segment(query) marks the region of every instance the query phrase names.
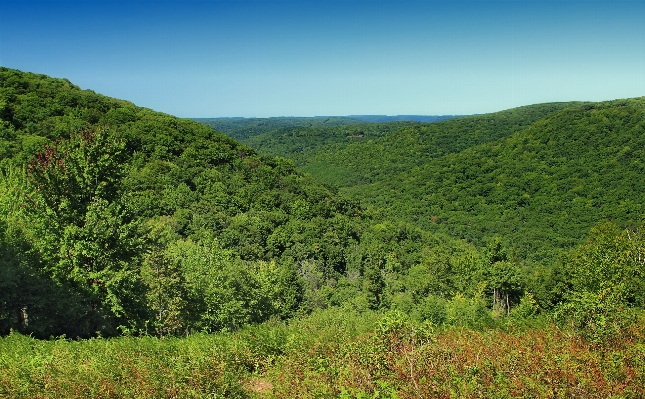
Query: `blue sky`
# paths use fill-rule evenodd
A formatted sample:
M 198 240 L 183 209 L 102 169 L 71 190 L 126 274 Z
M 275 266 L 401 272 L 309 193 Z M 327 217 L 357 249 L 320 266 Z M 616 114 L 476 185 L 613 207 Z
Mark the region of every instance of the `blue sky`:
M 645 95 L 645 1 L 335 1 L 107 1 L 0 1 L 0 66 L 67 78 L 81 87 L 180 117 L 244 116 L 248 117 L 371 114 L 422 114 L 426 115 L 486 113 L 534 103 L 575 100 L 598 101 Z

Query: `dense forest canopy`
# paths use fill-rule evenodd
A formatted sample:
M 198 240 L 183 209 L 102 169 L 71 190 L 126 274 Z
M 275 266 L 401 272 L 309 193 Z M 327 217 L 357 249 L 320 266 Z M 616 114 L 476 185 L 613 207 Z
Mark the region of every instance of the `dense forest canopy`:
M 419 226 L 434 232 L 443 232 L 481 244 L 492 234 L 504 236 L 504 245 L 515 250 L 521 256 L 538 261 L 545 258 L 553 262 L 559 251 L 578 245 L 594 225 L 604 220 L 610 220 L 624 227 L 634 228 L 645 213 L 645 202 L 640 194 L 643 190 L 645 171 L 643 148 L 645 144 L 645 98 L 590 104 L 571 105 L 536 121 L 527 127 L 498 140 L 467 148 L 463 151 L 428 160 L 416 167 L 382 178 L 367 186 L 347 188 L 344 192 L 359 196 L 369 203 L 390 209 L 391 215 L 417 221 Z
M 218 131 L 225 133 L 230 137 L 243 142 L 247 139 L 279 129 L 283 128 L 304 127 L 302 128 L 319 127 L 330 127 L 357 124 L 361 121 L 347 117 L 273 117 L 271 118 L 195 118 L 196 121 L 203 123 Z
M 319 128 L 343 126 L 360 124 L 364 125 L 365 122 L 376 123 L 401 121 L 434 123 L 461 117 L 452 115 L 433 116 L 411 115 L 388 116 L 384 115 L 353 115 L 344 117 L 338 116 L 292 117 L 251 118 L 235 117 L 207 118 L 194 118 L 194 120 L 208 125 L 221 132 L 248 145 L 247 140 L 255 136 L 276 134 L 279 130 L 286 131 L 295 128 Z
M 349 115 L 348 118 L 356 119 L 365 122 L 382 122 L 405 121 L 412 121 L 430 123 L 438 122 L 457 118 L 462 116 L 460 115 L 393 115 L 391 116 L 387 115 Z
M 82 89 L 65 80 L 0 67 L 0 354 L 0 397 L 132 397 L 134 393 L 157 397 L 637 397 L 645 395 L 643 309 L 645 305 L 644 144 L 645 97 L 598 103 L 551 103 L 427 124 L 415 122 L 370 123 L 344 118 L 290 118 L 200 121 L 218 126 L 245 144 L 196 121 L 177 118 Z
M 304 302 L 297 262 L 311 262 L 311 272 L 330 274 L 346 269 L 342 245 L 357 244 L 359 206 L 336 195 L 309 177 L 296 173 L 291 162 L 264 156 L 197 122 L 175 118 L 80 89 L 67 81 L 2 68 L 0 76 L 2 128 L 0 150 L 2 155 L 3 257 L 4 285 L 1 316 L 3 332 L 21 327 L 38 335 L 63 334 L 84 336 L 116 333 L 116 328 L 142 329 L 146 323 L 161 332 L 225 328 L 278 315 L 288 317 Z
M 179 335 L 192 332 L 233 331 L 250 324 L 299 317 L 321 309 L 339 307 L 352 312 L 393 309 L 433 325 L 488 326 L 500 317 L 530 318 L 537 314 L 574 315 L 582 325 L 597 316 L 608 317 L 618 306 L 643 307 L 643 236 L 641 231 L 643 158 L 643 98 L 602 103 L 563 103 L 545 104 L 429 124 L 413 122 L 365 123 L 333 118 L 306 125 L 259 126 L 261 134 L 237 132 L 248 142 L 259 143 L 259 152 L 195 121 L 177 118 L 78 88 L 67 80 L 0 68 L 0 334 L 19 331 L 43 338 L 65 334 L 70 338 L 127 334 Z M 591 338 L 611 330 L 591 328 Z
M 291 158 L 300 170 L 354 198 L 359 198 L 365 206 L 372 205 L 385 212 L 389 219 L 402 219 L 425 230 L 462 238 L 481 247 L 497 235 L 503 237 L 503 245 L 522 259 L 552 263 L 562 251 L 581 243 L 591 227 L 602 221 L 611 220 L 624 227 L 635 227 L 645 212 L 645 204 L 638 193 L 642 192 L 644 130 L 643 109 L 644 99 L 640 98 L 599 103 L 555 103 L 532 105 L 484 115 L 471 116 L 433 124 L 405 123 L 360 124 L 330 127 L 283 127 L 244 138 L 244 142 L 264 153 Z
M 551 114 L 575 103 L 552 103 L 518 108 L 483 116 L 473 116 L 448 122 L 433 124 L 413 122 L 367 123 L 346 123 L 336 126 L 322 123 L 315 118 L 276 118 L 240 120 L 199 120 L 216 128 L 263 153 L 292 159 L 299 168 L 312 174 L 319 180 L 337 187 L 354 187 L 369 183 L 405 170 L 421 165 L 430 159 L 462 151 L 472 146 L 493 141 L 512 134 Z
M 112 335 L 121 332 L 153 331 L 159 334 L 228 329 L 274 317 L 285 318 L 320 307 L 351 302 L 358 308 L 377 308 L 385 304 L 383 273 L 386 267 L 397 273 L 419 261 L 422 248 L 443 245 L 451 252 L 467 254 L 475 250 L 469 246 L 431 236 L 404 225 L 375 220 L 352 201 L 296 171 L 291 161 L 262 155 L 197 122 L 176 118 L 76 87 L 68 81 L 4 68 L 0 70 L 0 114 L 2 118 L 0 153 L 2 284 L 0 326 L 4 334 L 11 328 L 43 336 L 66 334 L 70 336 Z

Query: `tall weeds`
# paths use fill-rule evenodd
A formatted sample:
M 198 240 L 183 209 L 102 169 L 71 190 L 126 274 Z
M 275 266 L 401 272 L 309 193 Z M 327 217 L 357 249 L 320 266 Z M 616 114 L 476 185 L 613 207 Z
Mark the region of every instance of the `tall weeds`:
M 329 309 L 286 323 L 277 321 L 249 327 L 227 334 L 200 334 L 182 338 L 129 337 L 75 341 L 63 340 L 42 341 L 15 333 L 0 339 L 0 398 L 254 398 L 480 398 L 645 398 L 645 333 L 643 316 L 621 333 L 621 338 L 599 343 L 574 330 L 544 320 L 537 326 L 507 324 L 503 327 L 478 329 L 436 326 L 413 321 L 401 313 L 354 312 L 341 309 Z

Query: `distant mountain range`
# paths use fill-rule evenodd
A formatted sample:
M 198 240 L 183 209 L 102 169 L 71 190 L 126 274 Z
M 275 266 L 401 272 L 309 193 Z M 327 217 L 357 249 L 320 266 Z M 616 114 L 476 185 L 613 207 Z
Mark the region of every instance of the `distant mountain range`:
M 341 119 L 351 119 L 363 122 L 380 122 L 409 121 L 431 123 L 438 122 L 462 117 L 468 115 L 347 115 L 345 116 L 325 116 L 303 117 L 271 117 L 267 118 L 245 117 L 227 117 L 205 118 L 192 118 L 195 120 L 201 122 L 209 120 L 213 121 L 215 120 L 224 122 L 229 121 L 247 121 L 270 120 L 288 120 L 296 124 L 298 120 L 307 120 L 312 118 L 323 119 L 332 119 L 336 120 Z
M 348 118 L 355 119 L 365 122 L 382 122 L 405 121 L 409 121 L 429 123 L 439 122 L 457 118 L 465 116 L 463 115 L 397 115 L 393 116 L 383 115 L 349 115 Z

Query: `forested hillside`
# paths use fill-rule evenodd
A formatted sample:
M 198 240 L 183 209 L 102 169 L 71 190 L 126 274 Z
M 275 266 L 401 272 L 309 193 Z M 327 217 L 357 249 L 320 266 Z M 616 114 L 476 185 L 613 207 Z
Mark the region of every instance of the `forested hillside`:
M 218 118 L 194 118 L 194 120 L 205 124 L 245 144 L 250 144 L 246 141 L 256 136 L 271 136 L 285 133 L 295 128 L 321 128 L 362 124 L 366 122 L 375 123 L 402 121 L 412 121 L 430 123 L 443 121 L 461 117 L 452 115 L 434 116 L 410 115 L 387 116 L 383 115 L 353 115 L 349 116 L 285 117 L 257 118 L 230 117 Z
M 645 213 L 645 201 L 640 193 L 645 189 L 645 152 L 645 98 L 590 104 L 571 105 L 534 123 L 529 127 L 502 139 L 431 160 L 398 174 L 386 175 L 369 186 L 347 188 L 344 192 L 363 198 L 365 202 L 390 209 L 390 215 L 407 219 L 430 231 L 440 231 L 481 244 L 493 234 L 503 237 L 504 246 L 518 252 L 518 256 L 538 261 L 546 257 L 552 261 L 556 253 L 579 244 L 591 227 L 604 220 L 610 220 L 624 227 L 635 227 Z
M 405 123 L 362 124 L 347 126 L 306 128 L 286 127 L 249 138 L 246 142 L 259 151 L 292 159 L 298 168 L 326 184 L 340 188 L 341 192 L 384 211 L 389 219 L 403 219 L 425 230 L 464 239 L 482 247 L 495 236 L 502 237 L 502 244 L 518 258 L 552 263 L 559 253 L 580 243 L 591 227 L 605 220 L 611 220 L 624 227 L 634 226 L 645 212 L 645 202 L 640 198 L 643 170 L 641 149 L 644 143 L 643 98 L 600 103 L 562 103 L 540 104 L 431 124 Z
M 349 304 L 361 309 L 378 308 L 390 303 L 404 272 L 439 247 L 458 261 L 476 268 L 481 259 L 472 246 L 447 239 L 440 239 L 404 224 L 378 220 L 363 211 L 358 202 L 341 197 L 309 176 L 297 173 L 291 161 L 261 155 L 202 124 L 166 115 L 81 89 L 68 81 L 2 68 L 0 78 L 0 111 L 2 127 L 0 134 L 0 235 L 1 267 L 0 330 L 5 334 L 10 328 L 42 336 L 66 334 L 70 337 L 144 332 L 162 335 L 193 331 L 219 331 L 273 318 L 288 318 L 332 305 Z M 465 279 L 459 291 L 470 290 Z
M 248 134 L 283 155 L 295 154 L 296 161 L 264 155 L 202 124 L 156 112 L 79 88 L 68 81 L 0 67 L 0 336 L 0 397 L 239 397 L 576 397 L 643 397 L 645 384 L 643 318 L 645 287 L 642 181 L 644 98 L 600 103 L 545 104 L 428 125 L 409 122 L 370 124 L 329 120 L 334 126 L 284 126 L 261 135 Z M 312 174 L 298 172 L 297 164 Z
M 412 122 L 367 123 L 336 126 L 314 126 L 286 125 L 260 133 L 246 135 L 238 130 L 227 134 L 240 139 L 260 152 L 292 159 L 301 170 L 311 173 L 318 180 L 337 187 L 353 187 L 374 182 L 423 164 L 434 158 L 461 151 L 475 145 L 492 141 L 510 135 L 571 104 L 565 103 L 551 103 L 513 109 L 483 116 L 472 116 L 432 124 Z
M 567 106 L 563 102 L 529 107 L 523 107 L 485 116 L 466 117 L 454 120 L 432 124 L 412 124 L 405 126 L 386 124 L 380 129 L 386 132 L 379 138 L 372 141 L 366 140 L 321 149 L 319 152 L 307 154 L 301 166 L 302 170 L 310 173 L 322 181 L 335 186 L 352 188 L 386 179 L 391 176 L 424 164 L 431 159 L 458 152 L 478 144 L 490 142 L 518 131 L 545 116 Z
M 458 118 L 464 115 L 394 115 L 390 116 L 386 115 L 349 115 L 348 118 L 356 119 L 365 122 L 383 122 L 406 121 L 413 121 L 418 122 L 431 123 L 443 121 Z
M 247 139 L 270 132 L 285 128 L 301 127 L 305 128 L 316 127 L 330 127 L 357 124 L 361 122 L 355 119 L 344 117 L 273 117 L 271 118 L 195 118 L 196 121 L 203 123 L 218 131 L 225 133 L 229 136 L 244 143 Z

